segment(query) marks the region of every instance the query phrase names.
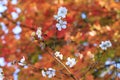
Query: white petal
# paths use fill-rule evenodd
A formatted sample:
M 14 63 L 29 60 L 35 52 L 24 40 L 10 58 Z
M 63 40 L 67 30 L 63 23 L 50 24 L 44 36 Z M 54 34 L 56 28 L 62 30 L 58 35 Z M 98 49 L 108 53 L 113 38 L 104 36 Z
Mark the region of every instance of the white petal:
M 49 73 L 48 78 L 52 78 L 53 77 L 51 73 L 50 75 Z
M 66 25 L 63 25 L 62 28 L 65 29 L 66 27 Z
M 52 76 L 55 76 L 55 72 L 54 73 L 53 71 Z
M 61 31 L 62 30 L 61 27 L 58 27 L 58 31 Z
M 60 17 L 65 18 L 67 13 L 67 9 L 64 7 L 60 7 L 58 10 L 58 16 L 62 16 Z
M 57 28 L 61 27 L 59 23 L 57 23 L 56 26 Z
M 63 55 L 61 55 L 63 54 L 59 55 L 59 57 L 62 61 L 63 58 Z
M 66 65 L 70 66 L 68 67 L 73 67 L 76 63 L 75 58 L 72 58 L 68 57 L 67 60 Z
M 20 63 L 19 61 L 18 65 L 22 66 L 26 65 L 24 63 Z
M 23 55 L 23 57 L 20 61 L 22 64 L 25 60 L 25 57 Z
M 60 52 L 56 51 L 55 54 L 55 55 L 57 58 L 60 54 Z
M 71 60 L 69 56 L 67 59 L 68 61 Z
M 67 24 L 66 20 L 65 22 L 64 20 L 63 24 Z
M 68 61 L 67 60 L 66 65 L 70 65 L 70 62 Z
M 52 68 L 48 68 L 48 70 L 54 70 Z
M 43 77 L 46 77 L 46 73 L 43 69 L 41 72 Z
M 100 47 L 104 50 L 107 50 L 107 47 Z

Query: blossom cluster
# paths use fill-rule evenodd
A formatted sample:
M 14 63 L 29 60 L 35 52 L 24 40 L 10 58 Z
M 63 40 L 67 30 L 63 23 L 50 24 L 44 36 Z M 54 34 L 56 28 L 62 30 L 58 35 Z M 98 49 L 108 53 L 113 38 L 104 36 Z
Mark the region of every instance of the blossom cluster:
M 51 78 L 55 76 L 55 74 L 56 70 L 52 68 L 48 68 L 48 70 L 42 70 L 42 72 L 41 72 L 43 77 L 46 77 Z
M 66 29 L 67 25 L 66 27 L 67 23 L 67 21 L 62 20 L 66 17 L 67 13 L 67 9 L 64 7 L 60 7 L 58 10 L 57 15 L 54 15 L 54 19 L 57 21 L 56 26 L 56 27 L 58 30 L 59 31 L 63 30 L 61 29 Z M 56 70 L 52 68 L 49 68 L 41 71 L 43 77 L 46 77 L 51 78 L 55 76 L 56 74 Z M 77 62 L 75 58 L 68 57 L 65 63 L 65 65 L 70 67 L 71 68 L 76 65 Z M 112 46 L 112 43 L 108 40 L 106 41 L 102 41 L 100 45 L 98 46 L 103 50 L 107 50 L 107 48 Z M 61 52 L 57 51 L 54 53 L 54 56 L 60 60 L 63 60 L 63 54 L 62 56 Z M 42 39 L 42 32 L 40 27 L 39 27 L 36 32 L 35 34 L 34 32 L 34 36 L 36 34 L 38 38 Z M 23 66 L 24 64 L 25 58 L 23 57 L 20 61 L 19 65 Z M 88 51 L 87 55 L 91 57 L 92 58 L 94 58 L 94 55 L 90 53 L 92 52 Z M 81 60 L 83 57 L 83 55 L 81 54 L 79 54 Z
M 59 21 L 58 22 L 56 25 L 57 28 L 60 32 L 62 29 L 66 29 L 67 22 L 62 20 L 62 19 L 66 17 L 67 11 L 68 10 L 64 7 L 60 7 L 58 10 L 58 11 L 57 15 L 54 15 L 55 20 Z
M 63 29 L 66 29 L 67 22 L 62 19 L 65 18 L 67 13 L 67 9 L 64 7 L 60 7 L 58 10 L 58 11 L 57 15 L 54 15 L 55 20 L 59 23 L 56 23 L 56 26 L 59 32 L 60 31 Z M 42 70 L 41 72 L 43 77 L 46 77 L 51 78 L 55 76 L 55 74 L 56 70 L 52 68 L 48 68 L 47 70 Z M 66 65 L 70 67 L 70 68 L 74 66 L 76 63 L 76 62 L 75 58 L 72 58 L 68 57 L 66 63 Z M 57 50 L 54 54 L 55 57 L 61 60 L 63 60 L 63 55 L 58 51 Z M 42 34 L 41 28 L 38 28 L 36 32 L 36 35 L 39 36 L 37 37 L 41 39 L 42 37 L 41 38 Z M 22 61 L 23 63 L 23 60 Z
M 70 68 L 73 67 L 76 63 L 76 62 L 75 58 L 72 58 L 68 57 L 66 63 L 66 65 L 70 67 Z M 62 60 L 63 59 L 63 55 L 58 51 L 55 52 L 55 57 L 57 57 Z
M 107 50 L 107 48 L 112 46 L 112 43 L 108 40 L 106 41 L 102 41 L 100 45 L 98 46 L 103 50 Z
M 56 70 L 52 68 L 48 68 L 48 70 L 42 70 L 41 72 L 43 77 L 46 77 L 51 78 L 55 76 L 55 74 Z M 72 58 L 68 57 L 66 63 L 66 65 L 70 67 L 70 68 L 74 66 L 76 63 L 76 62 L 75 58 Z M 57 50 L 54 54 L 55 57 L 61 59 L 59 60 L 63 60 L 63 55 L 58 51 Z
M 68 57 L 67 59 L 66 66 L 67 64 L 70 68 L 73 67 L 76 63 L 76 62 L 75 58 L 72 58 Z
M 59 53 L 61 52 L 57 51 L 55 52 L 55 56 L 62 60 L 63 59 L 63 55 Z

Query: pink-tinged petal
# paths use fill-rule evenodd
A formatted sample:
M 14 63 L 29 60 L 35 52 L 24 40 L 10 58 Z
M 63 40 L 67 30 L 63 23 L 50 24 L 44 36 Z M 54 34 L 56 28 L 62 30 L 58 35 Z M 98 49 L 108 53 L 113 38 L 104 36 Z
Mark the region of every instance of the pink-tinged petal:
M 66 25 L 63 25 L 62 28 L 65 29 L 66 29 Z
M 67 23 L 68 22 L 64 21 L 63 24 L 66 25 Z
M 57 22 L 56 27 L 59 28 L 60 26 L 59 22 L 58 24 Z
M 61 27 L 58 27 L 58 31 L 61 31 L 62 30 Z

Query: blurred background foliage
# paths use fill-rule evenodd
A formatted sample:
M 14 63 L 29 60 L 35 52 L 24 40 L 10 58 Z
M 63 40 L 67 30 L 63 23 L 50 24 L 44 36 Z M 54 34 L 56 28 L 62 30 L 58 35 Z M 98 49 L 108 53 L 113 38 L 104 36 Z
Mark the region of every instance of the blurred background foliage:
M 63 67 L 55 61 L 55 59 L 51 57 L 48 53 L 54 53 L 55 51 L 59 51 L 63 54 L 65 58 L 64 57 L 63 64 L 68 56 L 75 57 L 78 63 L 72 68 L 70 70 L 76 77 L 79 80 L 119 80 L 120 78 L 120 22 L 120 0 L 0 0 L 0 59 L 5 59 L 0 62 L 1 67 L 3 68 L 6 79 L 11 80 L 73 80 L 72 78 L 63 74 L 63 73 L 68 74 Z M 68 8 L 68 13 L 65 19 L 67 22 L 67 28 L 61 31 L 56 30 L 56 25 L 55 27 L 56 22 L 53 17 L 57 12 L 58 8 L 62 6 Z M 50 79 L 44 78 L 41 74 L 41 70 L 49 67 L 53 67 L 57 70 L 55 78 Z M 110 40 L 112 44 L 112 47 L 105 51 L 101 50 L 99 47 L 100 42 L 106 40 Z M 19 60 L 23 57 L 21 56 L 25 56 L 27 67 L 21 67 L 16 64 L 14 65 L 9 65 L 9 63 L 18 60 Z M 37 36 L 32 37 L 31 33 L 36 31 L 38 27 L 42 27 L 42 32 L 43 40 L 38 39 Z M 80 57 L 79 53 L 83 55 L 83 57 Z M 15 73 L 16 69 L 19 71 Z

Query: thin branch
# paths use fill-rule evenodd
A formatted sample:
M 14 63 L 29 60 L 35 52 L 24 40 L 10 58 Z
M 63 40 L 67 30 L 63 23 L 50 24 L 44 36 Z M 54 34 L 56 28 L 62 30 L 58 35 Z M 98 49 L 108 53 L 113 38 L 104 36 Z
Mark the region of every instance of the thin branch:
M 70 75 L 74 80 L 78 80 L 77 79 L 70 71 L 61 61 L 49 52 L 48 52 L 53 58 L 63 66 Z M 48 51 L 49 51 L 49 50 L 48 49 Z

